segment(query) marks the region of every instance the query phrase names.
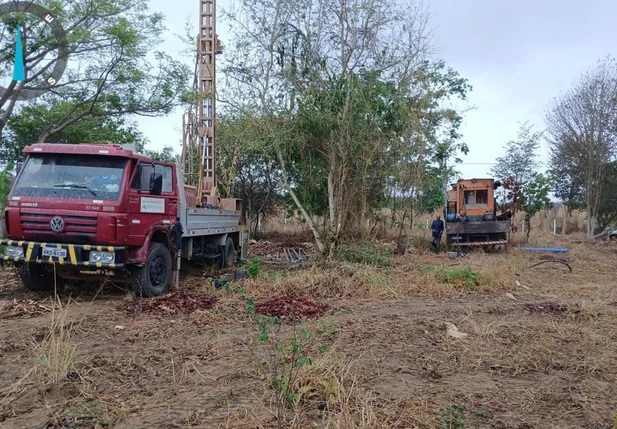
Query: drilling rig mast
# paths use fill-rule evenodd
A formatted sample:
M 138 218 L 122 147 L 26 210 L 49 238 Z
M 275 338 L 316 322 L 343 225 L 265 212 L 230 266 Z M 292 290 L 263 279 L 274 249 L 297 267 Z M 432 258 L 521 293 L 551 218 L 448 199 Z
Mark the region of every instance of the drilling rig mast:
M 215 155 L 215 89 L 216 55 L 222 53 L 222 48 L 216 32 L 216 0 L 200 0 L 200 20 L 197 51 L 197 57 L 193 87 L 197 96 L 197 104 L 195 108 L 185 113 L 183 117 L 183 134 L 182 167 L 185 179 L 187 185 L 195 188 L 196 196 L 196 206 L 201 207 L 208 204 L 217 208 L 220 202 L 217 189 Z

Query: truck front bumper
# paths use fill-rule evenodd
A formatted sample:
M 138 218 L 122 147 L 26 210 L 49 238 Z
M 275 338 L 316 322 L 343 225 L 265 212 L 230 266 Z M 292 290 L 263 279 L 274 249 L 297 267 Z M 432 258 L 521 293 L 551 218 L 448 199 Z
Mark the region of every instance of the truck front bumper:
M 69 244 L 63 243 L 46 243 L 31 241 L 22 241 L 4 239 L 0 241 L 0 245 L 5 247 L 3 261 L 7 262 L 24 263 L 32 263 L 81 267 L 98 268 L 113 270 L 118 270 L 123 269 L 125 265 L 119 262 L 125 253 L 127 247 L 106 246 Z

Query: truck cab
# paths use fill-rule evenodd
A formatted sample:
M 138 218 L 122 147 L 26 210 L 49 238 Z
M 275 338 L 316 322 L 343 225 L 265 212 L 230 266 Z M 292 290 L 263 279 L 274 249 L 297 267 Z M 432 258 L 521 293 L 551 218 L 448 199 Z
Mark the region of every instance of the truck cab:
M 190 205 L 180 199 L 185 196 L 181 175 L 175 164 L 154 161 L 150 158 L 118 145 L 106 144 L 42 144 L 27 146 L 24 151 L 27 157 L 9 194 L 5 214 L 4 260 L 16 264 L 25 286 L 33 290 L 47 290 L 70 279 L 111 276 L 133 283 L 133 289 L 141 295 L 157 295 L 167 291 L 176 262 L 172 257 L 177 252 L 180 242 L 174 232 L 182 210 Z M 235 212 L 237 225 L 241 214 Z

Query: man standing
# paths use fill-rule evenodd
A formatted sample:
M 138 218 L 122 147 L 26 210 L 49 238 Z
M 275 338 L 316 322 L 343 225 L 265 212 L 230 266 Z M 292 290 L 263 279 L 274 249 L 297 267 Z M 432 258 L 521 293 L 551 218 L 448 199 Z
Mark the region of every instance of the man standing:
M 444 228 L 444 224 L 442 220 L 440 215 L 437 215 L 436 219 L 432 223 L 431 227 L 432 233 L 432 244 L 436 251 L 439 251 L 441 238 Z

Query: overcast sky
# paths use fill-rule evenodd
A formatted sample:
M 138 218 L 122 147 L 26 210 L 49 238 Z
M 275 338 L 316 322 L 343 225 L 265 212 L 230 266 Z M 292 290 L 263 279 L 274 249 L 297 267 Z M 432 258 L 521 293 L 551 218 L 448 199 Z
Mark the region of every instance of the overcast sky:
M 470 82 L 473 87 L 469 102 L 477 108 L 466 113 L 462 131 L 464 140 L 470 148 L 470 153 L 464 157 L 464 164 L 458 168 L 466 178 L 486 176 L 496 157 L 502 154 L 502 147 L 509 140 L 516 138 L 519 122 L 529 121 L 539 129 L 543 128 L 544 110 L 551 99 L 569 87 L 575 78 L 604 56 L 616 54 L 617 26 L 613 25 L 617 10 L 617 4 L 608 0 L 592 0 L 588 2 L 549 0 L 519 0 L 512 2 L 492 0 L 425 0 L 432 14 L 432 25 L 439 56 Z M 151 8 L 165 14 L 169 32 L 164 48 L 170 54 L 182 48 L 172 32 L 182 33 L 187 18 L 191 18 L 195 29 L 198 24 L 199 0 L 151 0 Z M 138 119 L 141 129 L 149 139 L 151 148 L 159 149 L 170 144 L 181 151 L 181 111 L 166 118 Z M 224 45 L 229 35 L 219 23 L 218 34 Z M 217 0 L 218 10 L 229 7 L 231 0 Z M 547 159 L 544 146 L 540 154 L 543 162 Z

